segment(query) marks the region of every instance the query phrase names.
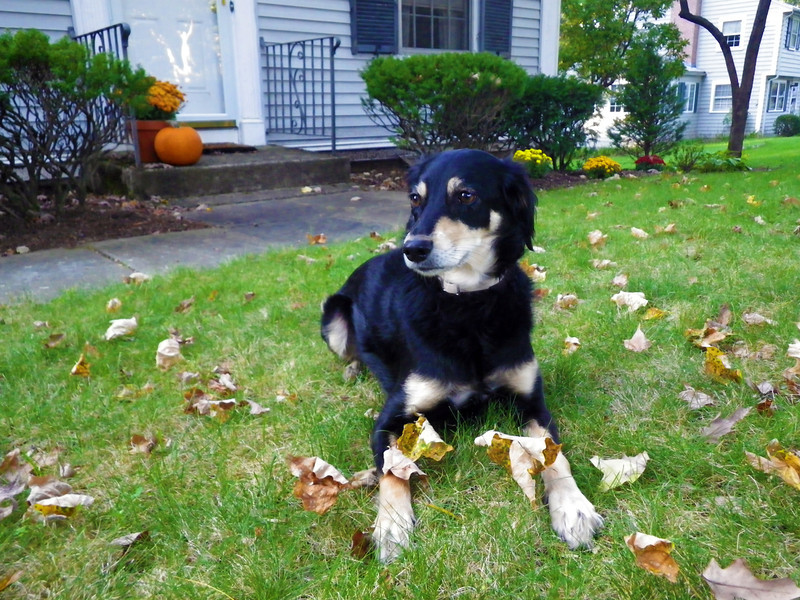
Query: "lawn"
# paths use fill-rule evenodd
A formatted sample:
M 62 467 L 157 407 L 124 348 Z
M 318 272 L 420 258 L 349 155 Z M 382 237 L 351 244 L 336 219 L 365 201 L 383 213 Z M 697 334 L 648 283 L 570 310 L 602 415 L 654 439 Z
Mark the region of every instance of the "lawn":
M 536 243 L 547 252 L 524 257 L 546 269 L 533 337 L 551 408 L 559 423 L 577 481 L 607 521 L 592 551 L 571 551 L 551 533 L 547 508 L 532 509 L 512 479 L 472 440 L 490 427 L 516 434 L 514 421 L 502 412 L 491 413 L 485 423 L 462 425 L 444 436 L 455 448 L 442 462 L 419 461 L 429 480 L 416 486 L 414 507 L 420 522 L 408 551 L 391 566 L 350 554 L 352 534 L 368 529 L 375 514 L 373 490 L 344 492 L 327 515 L 305 512 L 294 494 L 286 456 L 319 456 L 349 475 L 371 465 L 368 437 L 382 394 L 370 376 L 344 381 L 342 365 L 318 337 L 319 304 L 382 242 L 367 236 L 343 245 L 313 246 L 240 259 L 212 271 L 183 270 L 143 283 L 68 293 L 50 303 L 0 306 L 0 455 L 17 450 L 36 475 L 60 478 L 94 503 L 45 520 L 25 504 L 28 489 L 16 496 L 19 506 L 0 521 L 0 575 L 17 578 L 1 593 L 3 598 L 315 598 L 523 598 L 713 598 L 700 574 L 713 558 L 723 567 L 742 557 L 759 579 L 800 578 L 800 490 L 747 464 L 745 451 L 763 456 L 774 438 L 787 448 L 800 449 L 800 398 L 791 395 L 782 373 L 796 363 L 786 350 L 800 336 L 798 290 L 800 195 L 800 138 L 747 140 L 745 156 L 753 171 L 721 174 L 668 174 L 600 182 L 540 194 Z M 762 396 L 745 382 L 716 382 L 704 370 L 705 353 L 684 335 L 718 316 L 723 304 L 731 307 L 730 334 L 717 344 L 751 383 L 778 386 L 771 410 L 757 410 Z M 680 571 L 675 584 L 638 567 L 623 538 L 636 531 L 672 540 Z M 617 458 L 642 452 L 651 457 L 640 479 L 603 492 L 591 457 Z M 253 416 L 248 404 L 211 416 L 184 412 L 200 393 L 254 402 L 270 411 Z M 165 371 L 156 367 L 156 349 L 171 333 L 184 339 L 181 361 Z M 649 305 L 632 313 L 609 300 L 618 290 L 611 279 L 627 274 L 626 292 L 643 292 Z M 742 407 L 752 410 L 715 442 L 701 433 L 719 414 L 726 418 Z M 105 341 L 109 320 L 137 316 L 134 335 Z M 694 410 L 679 396 L 686 384 L 709 395 L 715 404 Z M 639 326 L 652 344 L 644 353 L 624 348 Z M 148 534 L 129 547 L 110 543 L 135 531 Z M 82 353 L 89 364 L 89 377 L 69 374 Z M 575 293 L 578 306 L 559 309 L 557 296 Z M 772 322 L 749 326 L 742 317 L 755 312 Z M 608 236 L 604 245 L 592 245 L 587 235 L 596 229 Z M 564 353 L 566 336 L 580 338 L 575 353 Z M 122 301 L 118 313 L 105 311 L 111 297 Z M 632 236 L 632 226 L 648 232 L 646 240 Z M 237 390 L 224 392 L 226 372 Z M 593 260 L 617 263 L 602 270 Z M 651 306 L 665 313 L 648 319 Z M 135 435 L 152 441 L 132 445 Z

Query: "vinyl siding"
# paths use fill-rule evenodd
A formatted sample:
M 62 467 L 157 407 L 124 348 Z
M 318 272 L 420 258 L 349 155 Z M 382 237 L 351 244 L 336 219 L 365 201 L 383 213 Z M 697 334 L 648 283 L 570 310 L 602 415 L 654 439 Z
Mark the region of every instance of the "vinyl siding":
M 27 0 L 1 0 L 0 5 L 0 31 L 14 31 L 22 29 L 38 29 L 44 32 L 53 40 L 59 39 L 67 34 L 67 30 L 73 23 L 71 12 L 71 5 L 69 0 L 38 0 L 34 2 Z
M 363 111 L 360 99 L 365 96 L 365 87 L 359 73 L 366 66 L 373 56 L 361 54 L 353 55 L 351 51 L 350 7 L 349 0 L 260 0 L 256 6 L 259 35 L 268 43 L 282 43 L 325 36 L 336 36 L 342 41 L 335 58 L 336 83 L 337 147 L 377 147 L 390 145 L 388 131 L 372 123 Z M 531 73 L 539 73 L 541 35 L 540 30 L 540 2 L 554 0 L 515 0 L 513 10 L 511 58 Z M 326 145 L 287 135 L 270 134 L 267 142 L 312 148 Z M 479 4 L 476 0 L 471 4 L 472 15 L 479 14 Z M 552 51 L 557 53 L 557 40 L 551 40 Z

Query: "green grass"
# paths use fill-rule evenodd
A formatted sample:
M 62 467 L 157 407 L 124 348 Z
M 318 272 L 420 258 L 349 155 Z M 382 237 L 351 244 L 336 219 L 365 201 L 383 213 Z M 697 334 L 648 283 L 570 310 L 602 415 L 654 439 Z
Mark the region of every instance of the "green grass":
M 461 426 L 446 437 L 456 448 L 442 463 L 420 462 L 430 481 L 415 490 L 415 509 L 420 520 L 411 549 L 390 567 L 350 557 L 350 536 L 372 524 L 375 503 L 371 491 L 349 492 L 324 517 L 305 512 L 292 494 L 293 481 L 284 462 L 287 455 L 319 455 L 349 475 L 370 465 L 368 439 L 372 422 L 364 413 L 381 405 L 381 391 L 369 376 L 345 383 L 342 365 L 325 347 L 318 334 L 318 306 L 378 244 L 368 238 L 328 248 L 310 247 L 244 258 L 212 271 L 182 270 L 134 288 L 120 284 L 100 291 L 68 293 L 50 303 L 0 307 L 0 452 L 60 450 L 59 461 L 79 467 L 69 484 L 96 499 L 67 520 L 45 525 L 25 516 L 25 503 L 0 523 L 0 577 L 21 570 L 21 579 L 3 592 L 3 598 L 375 598 L 711 598 L 699 574 L 713 557 L 723 566 L 743 556 L 759 578 L 800 577 L 800 498 L 796 489 L 745 464 L 744 450 L 761 454 L 774 437 L 787 447 L 800 448 L 800 407 L 780 396 L 774 417 L 753 412 L 714 445 L 699 433 L 715 417 L 758 402 L 747 385 L 713 383 L 703 372 L 703 353 L 685 340 L 684 329 L 701 327 L 726 302 L 733 308 L 735 337 L 754 350 L 766 342 L 779 348 L 772 360 L 732 359 L 750 380 L 777 382 L 793 361 L 785 356 L 787 345 L 800 336 L 797 275 L 800 207 L 783 199 L 800 197 L 800 141 L 796 137 L 747 141 L 746 158 L 757 169 L 746 173 L 657 176 L 601 182 L 541 193 L 536 242 L 548 251 L 526 257 L 547 267 L 548 296 L 539 302 L 533 341 L 544 373 L 549 404 L 559 422 L 577 481 L 607 520 L 593 551 L 570 551 L 552 534 L 546 509 L 530 510 L 515 483 L 471 442 L 484 428 L 515 429 L 505 414 L 492 414 L 485 424 Z M 271 407 L 269 415 L 251 416 L 240 408 L 226 423 L 185 413 L 180 371 L 200 372 L 203 385 L 222 364 L 242 389 L 234 395 Z M 673 540 L 681 574 L 676 585 L 639 569 L 622 539 L 637 530 Z M 651 459 L 640 480 L 603 493 L 598 490 L 600 474 L 588 461 L 594 455 L 608 458 L 647 451 Z M 669 312 L 663 320 L 643 321 L 643 310 L 630 315 L 613 305 L 611 279 L 619 271 L 629 275 L 628 291 L 643 291 L 651 304 Z M 155 368 L 155 349 L 172 327 L 196 341 L 183 349 L 184 363 L 164 373 Z M 109 319 L 137 315 L 140 325 L 133 339 L 102 341 Z M 717 405 L 692 412 L 677 396 L 685 382 L 715 396 Z M 87 341 L 97 349 L 88 380 L 68 374 Z M 151 456 L 129 453 L 129 437 L 136 434 L 157 435 L 161 441 Z M 639 323 L 654 346 L 640 355 L 622 348 Z M 151 537 L 123 554 L 110 540 L 146 529 Z M 582 301 L 575 310 L 555 309 L 556 293 L 575 292 Z M 749 327 L 740 319 L 749 310 L 776 320 L 775 326 Z M 131 400 L 116 397 L 123 384 L 138 389 L 149 383 L 153 389 Z M 561 354 L 565 336 L 579 336 L 583 347 L 570 357 Z M 588 246 L 587 233 L 595 228 L 609 235 L 599 251 Z M 609 258 L 619 267 L 601 272 L 589 265 L 592 258 Z M 119 315 L 107 315 L 103 306 L 115 295 L 124 303 Z M 51 333 L 64 333 L 66 341 L 52 350 L 43 344 Z M 196 298 L 189 313 L 174 312 L 182 299 Z M 655 227 L 675 223 L 677 234 L 655 234 Z M 632 225 L 649 231 L 646 241 L 631 237 Z M 36 468 L 38 474 L 58 474 L 56 465 Z M 318 260 L 309 265 L 298 253 Z

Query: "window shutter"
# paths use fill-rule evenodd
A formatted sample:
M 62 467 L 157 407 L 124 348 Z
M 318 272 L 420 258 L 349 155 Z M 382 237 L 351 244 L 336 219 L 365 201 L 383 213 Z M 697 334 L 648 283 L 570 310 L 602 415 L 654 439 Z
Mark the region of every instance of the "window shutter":
M 376 55 L 381 54 L 393 54 L 397 52 L 397 37 L 398 33 L 397 20 L 397 7 L 396 0 L 350 0 L 351 38 L 351 49 L 353 54 L 363 53 Z
M 511 37 L 513 0 L 482 0 L 481 5 L 480 33 L 479 42 L 480 50 L 497 54 L 509 58 L 511 51 Z

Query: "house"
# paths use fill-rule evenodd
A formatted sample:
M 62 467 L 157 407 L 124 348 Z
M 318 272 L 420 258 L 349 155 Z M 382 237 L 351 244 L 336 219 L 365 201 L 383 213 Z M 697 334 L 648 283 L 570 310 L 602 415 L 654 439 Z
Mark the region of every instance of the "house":
M 0 22 L 5 29 L 38 28 L 55 38 L 65 35 L 71 26 L 78 35 L 123 22 L 131 26 L 128 54 L 132 63 L 139 64 L 156 77 L 177 83 L 189 98 L 177 118 L 198 128 L 205 142 L 228 142 L 252 145 L 277 143 L 310 149 L 331 149 L 331 121 L 335 118 L 336 148 L 361 148 L 387 146 L 389 133 L 369 120 L 360 104 L 366 88 L 358 73 L 378 54 L 402 55 L 446 51 L 490 51 L 509 57 L 531 73 L 556 74 L 561 0 L 204 0 L 173 2 L 154 0 L 50 0 L 43 2 L 15 2 L 0 8 Z M 314 71 L 302 70 L 316 60 Z M 314 44 L 297 44 L 314 39 Z
M 783 114 L 800 114 L 800 7 L 776 0 L 772 0 L 759 52 L 749 110 L 747 133 L 757 132 L 767 136 L 774 135 L 774 119 Z M 716 40 L 705 29 L 678 17 L 679 4 L 674 2 L 669 17 L 679 28 L 687 42 L 686 55 L 686 72 L 676 84 L 676 92 L 685 99 L 683 119 L 688 124 L 683 137 L 708 139 L 726 135 L 729 130 L 732 99 L 730 82 L 722 53 Z M 700 14 L 717 26 L 726 38 L 740 77 L 757 4 L 751 0 L 689 0 L 689 6 L 694 14 Z M 600 120 L 591 124 L 601 135 L 598 143 L 608 142 L 604 135 L 613 121 L 624 116 L 624 107 L 614 102 L 613 93 L 617 86 L 612 86 L 609 102 L 602 108 Z

